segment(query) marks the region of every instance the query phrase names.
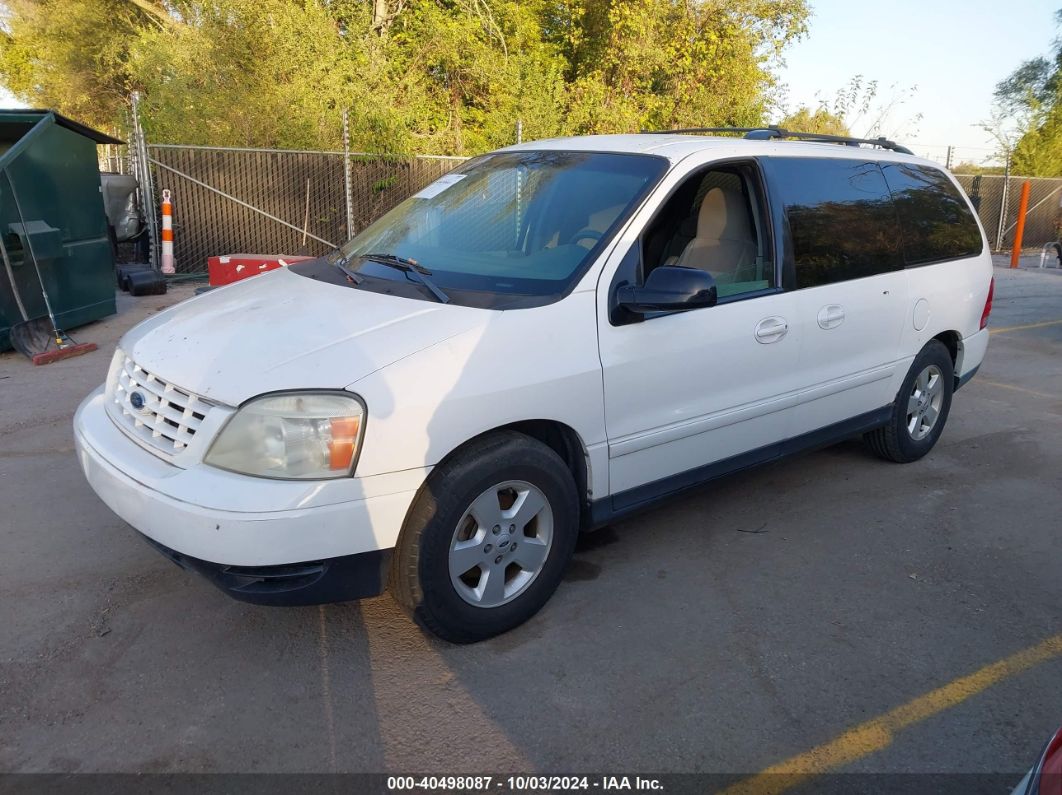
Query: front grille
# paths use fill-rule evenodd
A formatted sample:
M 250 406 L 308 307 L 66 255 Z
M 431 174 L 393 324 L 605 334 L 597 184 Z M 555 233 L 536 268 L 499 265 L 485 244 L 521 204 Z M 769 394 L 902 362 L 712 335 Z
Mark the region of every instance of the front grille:
M 116 376 L 112 398 L 112 414 L 126 431 L 163 454 L 174 455 L 184 450 L 191 442 L 212 404 L 196 395 L 159 378 L 135 363 L 128 357 L 123 357 Z

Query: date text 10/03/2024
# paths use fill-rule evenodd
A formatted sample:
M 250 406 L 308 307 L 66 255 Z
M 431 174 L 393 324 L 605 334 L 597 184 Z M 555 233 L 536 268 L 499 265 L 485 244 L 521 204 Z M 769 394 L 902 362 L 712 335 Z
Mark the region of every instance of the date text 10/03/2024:
M 547 792 L 572 790 L 627 791 L 661 791 L 664 787 L 660 780 L 649 777 L 619 775 L 594 777 L 586 776 L 516 776 L 388 776 L 387 789 L 394 792 L 409 791 L 457 791 L 461 792 L 490 791 L 530 791 Z

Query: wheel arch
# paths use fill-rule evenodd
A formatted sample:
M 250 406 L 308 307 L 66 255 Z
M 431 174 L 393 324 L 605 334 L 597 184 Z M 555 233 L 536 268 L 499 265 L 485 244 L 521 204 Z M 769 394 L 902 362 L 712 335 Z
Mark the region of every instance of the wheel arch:
M 963 346 L 962 337 L 957 331 L 952 330 L 948 330 L 939 333 L 932 338 L 943 343 L 948 350 L 952 360 L 953 368 L 953 376 L 957 386 L 962 367 L 964 350 Z
M 591 483 L 590 458 L 586 445 L 577 431 L 569 425 L 558 420 L 537 418 L 516 421 L 485 430 L 469 438 L 448 452 L 434 467 L 440 466 L 455 456 L 460 455 L 469 445 L 485 436 L 502 431 L 515 431 L 538 441 L 553 450 L 564 462 L 573 478 L 580 501 L 580 527 L 587 530 L 590 521 Z
M 580 501 L 580 526 L 584 528 L 589 520 L 589 509 L 591 498 L 590 458 L 586 446 L 577 431 L 567 424 L 555 420 L 535 419 L 516 422 L 493 430 L 513 430 L 524 434 L 539 441 L 556 452 L 565 463 L 574 480 Z

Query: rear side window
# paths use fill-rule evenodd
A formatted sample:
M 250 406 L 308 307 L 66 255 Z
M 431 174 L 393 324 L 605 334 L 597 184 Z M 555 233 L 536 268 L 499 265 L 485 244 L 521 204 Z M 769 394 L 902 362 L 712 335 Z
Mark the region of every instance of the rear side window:
M 939 169 L 913 164 L 897 163 L 884 165 L 883 170 L 895 202 L 902 230 L 904 259 L 908 265 L 917 265 L 978 255 L 982 252 L 983 242 L 979 228 L 963 196 L 947 176 Z
M 902 269 L 899 226 L 889 189 L 877 164 L 860 160 L 813 158 L 770 158 L 769 164 L 775 188 L 782 201 L 789 223 L 797 288 L 813 287 Z

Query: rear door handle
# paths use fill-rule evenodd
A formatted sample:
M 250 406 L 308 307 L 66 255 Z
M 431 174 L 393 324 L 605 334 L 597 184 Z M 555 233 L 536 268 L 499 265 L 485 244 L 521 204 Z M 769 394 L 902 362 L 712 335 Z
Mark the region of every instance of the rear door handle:
M 832 329 L 842 324 L 845 318 L 845 313 L 843 307 L 839 305 L 828 305 L 821 308 L 817 317 L 818 325 L 823 329 Z
M 772 316 L 763 319 L 758 323 L 755 329 L 755 337 L 758 342 L 765 344 L 776 342 L 782 339 L 786 334 L 788 329 L 788 325 L 785 319 L 777 316 Z

